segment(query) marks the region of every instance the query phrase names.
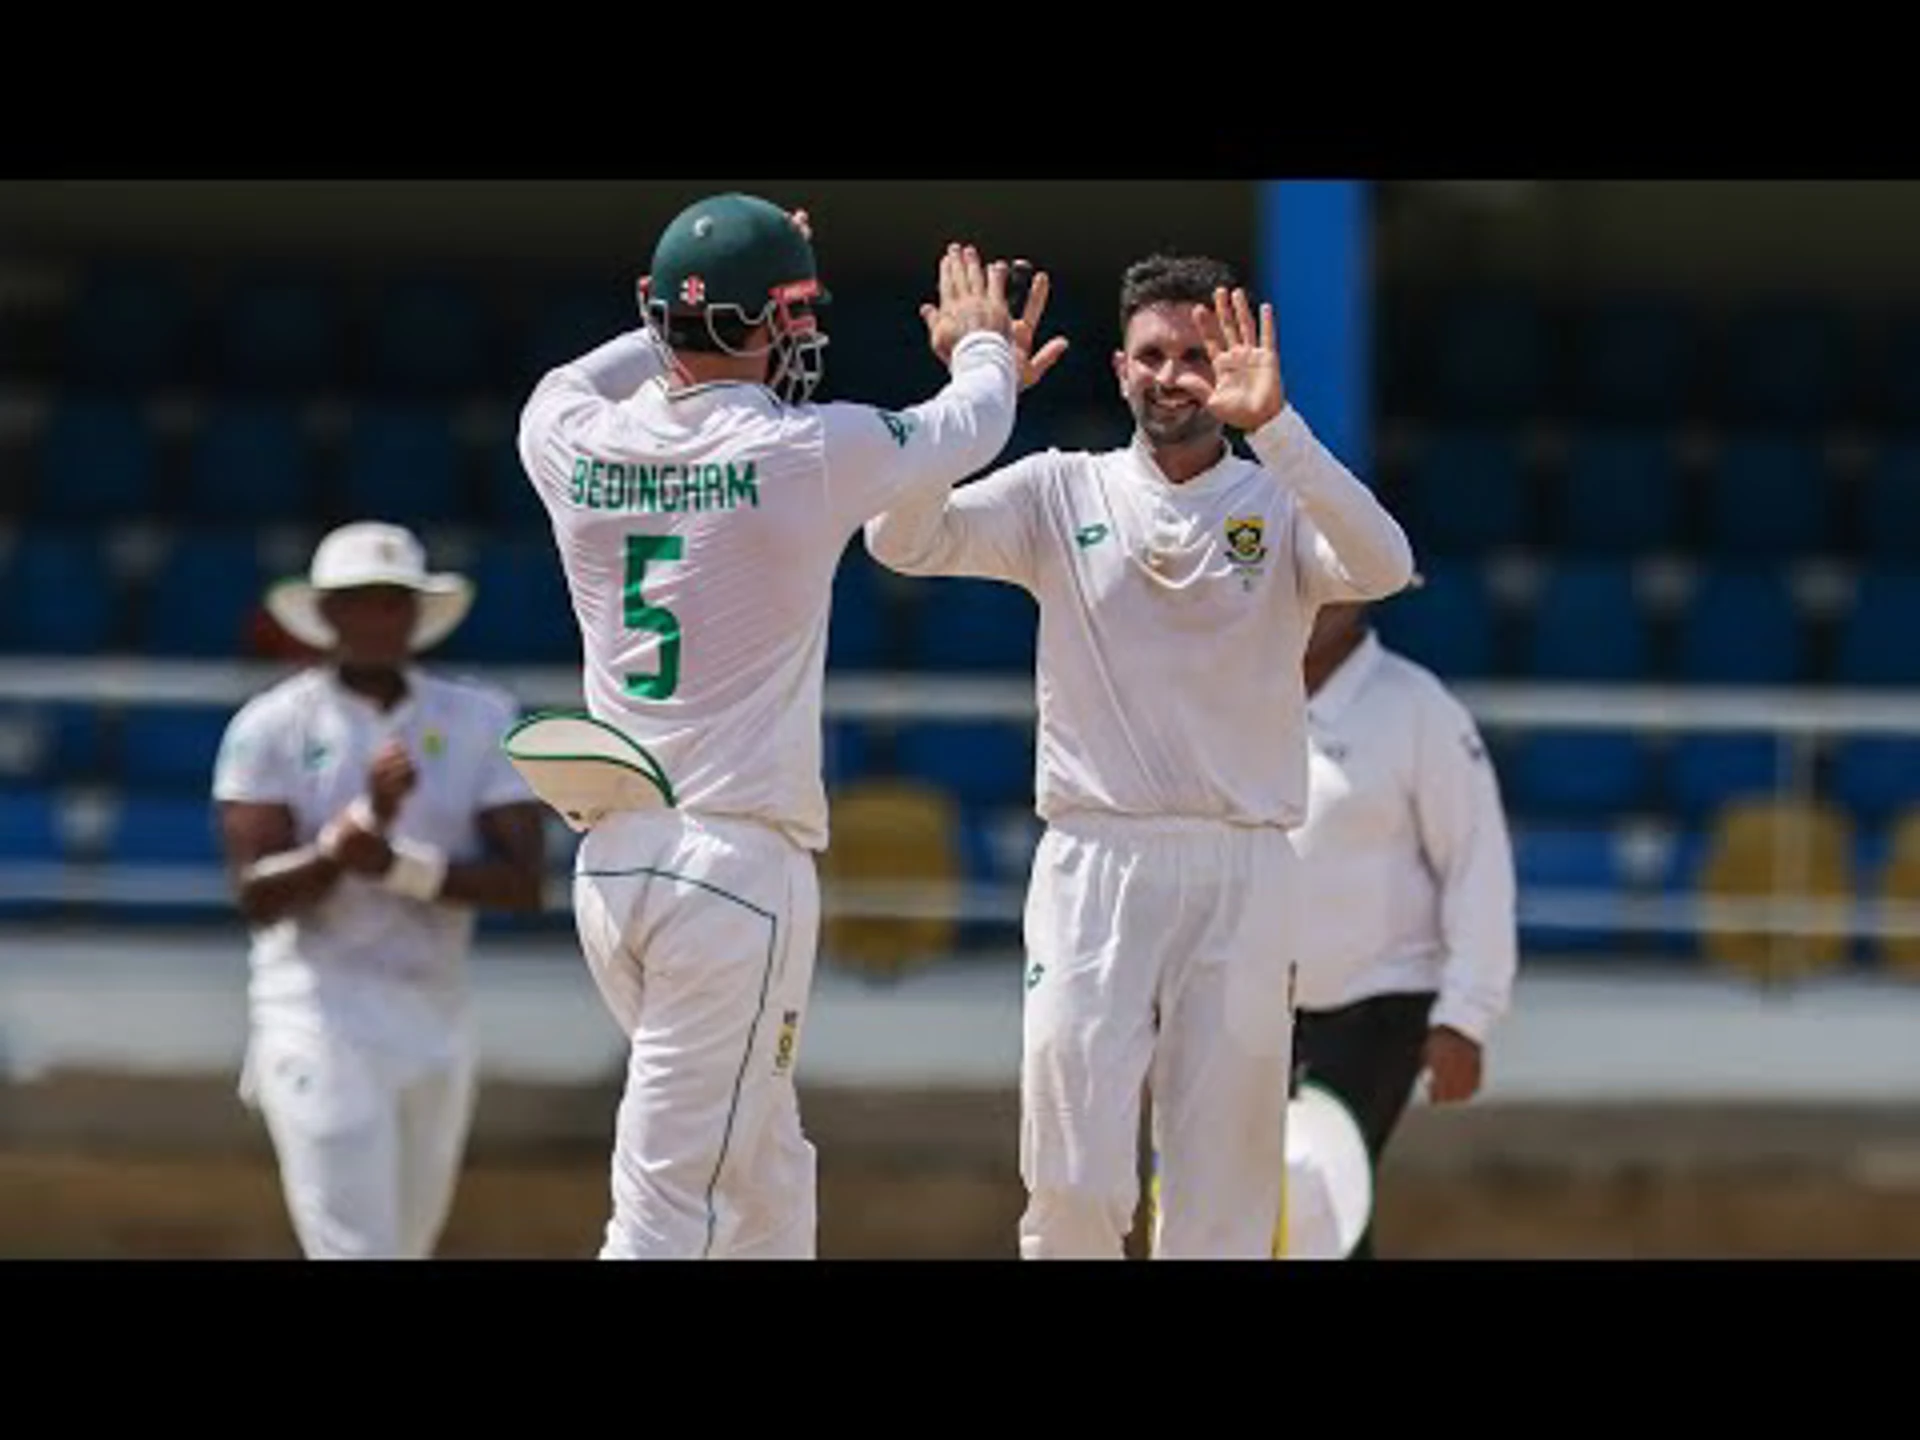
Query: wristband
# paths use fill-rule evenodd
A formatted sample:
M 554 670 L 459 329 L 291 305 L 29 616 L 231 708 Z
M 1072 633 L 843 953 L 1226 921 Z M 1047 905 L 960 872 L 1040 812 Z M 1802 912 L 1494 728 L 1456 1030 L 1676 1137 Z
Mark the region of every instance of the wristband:
M 447 855 L 439 848 L 404 839 L 396 838 L 389 843 L 393 853 L 393 863 L 381 878 L 381 884 L 389 891 L 423 902 L 431 902 L 438 898 L 448 867 Z

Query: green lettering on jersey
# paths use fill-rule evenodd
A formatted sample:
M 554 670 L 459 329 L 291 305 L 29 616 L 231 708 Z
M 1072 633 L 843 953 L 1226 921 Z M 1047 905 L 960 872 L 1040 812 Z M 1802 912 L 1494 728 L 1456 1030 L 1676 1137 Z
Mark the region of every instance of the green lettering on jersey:
M 575 456 L 569 498 L 573 505 L 584 509 L 633 513 L 674 513 L 684 510 L 729 512 L 739 508 L 760 507 L 756 462 L 644 464 Z
M 914 417 L 881 409 L 877 413 L 897 444 L 904 449 L 918 423 Z

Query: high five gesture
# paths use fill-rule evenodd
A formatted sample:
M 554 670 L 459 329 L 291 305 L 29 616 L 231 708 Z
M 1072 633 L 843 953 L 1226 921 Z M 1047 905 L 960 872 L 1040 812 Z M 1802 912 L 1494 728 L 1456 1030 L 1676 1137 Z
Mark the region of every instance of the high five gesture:
M 1286 401 L 1275 337 L 1273 305 L 1262 302 L 1257 332 L 1245 290 L 1221 288 L 1215 288 L 1213 309 L 1195 305 L 1193 315 L 1205 341 L 1213 373 L 1213 385 L 1206 407 L 1218 420 L 1244 433 L 1254 431 L 1281 413 Z

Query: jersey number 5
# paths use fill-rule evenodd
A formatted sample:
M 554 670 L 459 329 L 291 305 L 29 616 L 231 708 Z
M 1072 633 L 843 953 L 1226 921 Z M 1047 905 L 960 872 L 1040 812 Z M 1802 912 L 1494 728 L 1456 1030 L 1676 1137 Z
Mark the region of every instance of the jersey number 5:
M 671 562 L 683 558 L 683 538 L 679 536 L 632 536 L 627 537 L 623 594 L 624 622 L 629 629 L 653 632 L 660 637 L 658 670 L 652 675 L 627 674 L 623 681 L 628 696 L 659 701 L 672 695 L 677 687 L 680 651 L 680 623 L 673 611 L 647 603 L 643 591 L 646 568 L 650 561 Z

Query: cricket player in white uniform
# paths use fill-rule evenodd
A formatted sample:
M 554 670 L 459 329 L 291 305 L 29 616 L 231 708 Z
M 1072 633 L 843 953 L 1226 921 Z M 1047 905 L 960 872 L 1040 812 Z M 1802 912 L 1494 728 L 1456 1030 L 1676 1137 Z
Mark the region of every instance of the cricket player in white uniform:
M 933 398 L 896 414 L 855 403 L 812 403 L 824 343 L 813 308 L 824 300 L 806 219 L 755 197 L 726 193 L 691 205 L 662 232 L 641 290 L 645 326 L 547 374 L 525 405 L 518 439 L 523 463 L 551 518 L 583 643 L 586 711 L 642 748 L 662 773 L 660 805 L 614 809 L 586 830 L 577 859 L 574 898 L 582 952 L 611 1012 L 630 1040 L 630 1064 L 617 1119 L 604 1258 L 811 1258 L 815 1252 L 815 1159 L 800 1122 L 794 1083 L 820 923 L 816 855 L 828 842 L 820 715 L 832 578 L 846 547 L 868 517 L 915 495 L 937 496 L 996 457 L 1012 432 L 1018 373 L 1002 265 L 984 266 L 971 247 L 949 247 L 928 329 L 951 354 L 951 379 Z
M 248 701 L 228 724 L 211 784 L 238 904 L 251 930 L 250 1038 L 241 1092 L 266 1118 L 295 1235 L 308 1258 L 423 1259 L 432 1255 L 454 1194 L 476 1096 L 477 1053 L 465 969 L 478 906 L 532 912 L 543 903 L 543 810 L 497 747 L 517 708 L 504 693 L 426 673 L 413 656 L 443 639 L 466 614 L 471 594 L 464 576 L 428 573 L 418 539 L 398 526 L 367 522 L 345 525 L 320 541 L 306 579 L 284 582 L 268 593 L 267 608 L 295 638 L 329 655 Z
M 1337 1092 L 1358 1119 L 1376 1167 L 1423 1073 L 1434 1104 L 1465 1103 L 1481 1089 L 1485 1044 L 1510 1005 L 1518 955 L 1515 872 L 1496 770 L 1470 713 L 1433 672 L 1383 645 L 1359 603 L 1325 607 L 1317 618 L 1305 662 L 1311 754 L 1308 818 L 1296 833 L 1303 877 L 1317 901 L 1299 918 L 1296 1059 L 1301 1076 Z M 1354 1258 L 1373 1258 L 1371 1227 L 1354 1250 Z
M 1019 1225 L 1022 1256 L 1121 1258 L 1138 1200 L 1138 1122 L 1143 1086 L 1149 1089 L 1162 1186 L 1152 1253 L 1164 1257 L 1268 1257 L 1280 1206 L 1291 1024 L 1289 987 L 1303 911 L 1318 900 L 1299 889 L 1290 830 L 1305 816 L 1307 771 L 1301 658 L 1314 608 L 1329 600 L 1386 596 L 1406 585 L 1413 567 L 1407 536 L 1371 493 L 1319 442 L 1285 397 L 1268 305 L 1256 325 L 1246 296 L 1218 261 L 1155 257 L 1131 267 L 1121 287 L 1122 349 L 1112 357 L 1118 385 L 1138 424 L 1133 444 L 1108 453 L 1036 453 L 953 491 L 899 506 L 865 530 L 870 552 L 906 575 L 988 577 L 1024 586 L 1039 602 L 1037 812 L 1044 822 L 1023 919 L 1028 963 L 1023 1036 L 1021 1165 L 1030 1198 Z M 1237 455 L 1222 432 L 1243 431 L 1257 461 Z

